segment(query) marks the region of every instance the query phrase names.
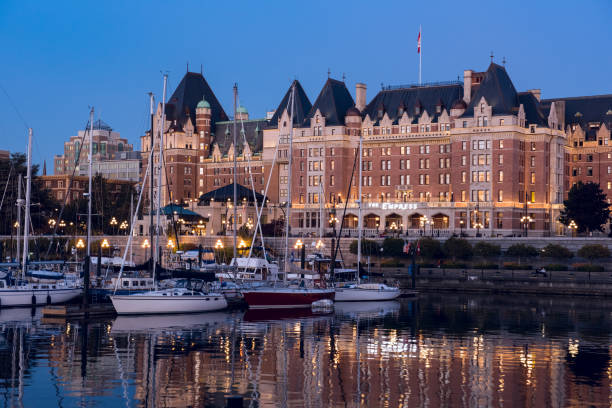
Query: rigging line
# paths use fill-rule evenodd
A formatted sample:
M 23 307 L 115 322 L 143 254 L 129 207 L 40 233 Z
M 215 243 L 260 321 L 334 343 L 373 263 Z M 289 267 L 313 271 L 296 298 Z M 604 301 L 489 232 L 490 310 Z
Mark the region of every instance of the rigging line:
M 78 151 L 76 156 L 76 160 L 74 165 L 67 190 L 61 207 L 59 212 L 57 221 L 53 228 L 51 235 L 51 240 L 45 256 L 49 256 L 49 252 L 52 245 L 56 236 L 57 236 L 56 232 L 68 201 L 72 188 L 77 167 L 80 163 L 81 155 L 83 148 L 83 143 L 85 136 L 88 132 L 90 128 L 89 126 L 89 118 L 85 126 L 85 130 L 79 141 Z M 76 234 L 76 222 L 75 224 L 75 236 Z M 78 201 L 74 204 L 78 205 Z M 78 213 L 78 206 L 77 211 Z
M 166 161 L 165 160 L 166 151 L 164 150 L 162 153 L 162 159 L 161 166 L 164 170 L 164 173 L 166 181 L 165 186 L 166 186 L 166 190 L 168 194 L 168 197 L 170 197 L 169 180 L 165 165 Z M 174 211 L 171 211 L 172 222 L 174 233 L 175 233 L 176 241 L 177 248 L 180 249 L 180 245 L 179 236 L 177 229 L 176 223 L 174 216 Z M 161 194 L 161 187 L 160 190 L 159 194 Z M 170 200 L 170 204 L 172 205 L 172 203 Z M 162 209 L 158 209 L 159 212 Z M 161 262 L 160 260 L 160 264 L 161 266 Z
M 0 213 L 2 210 L 3 204 L 6 194 L 7 190 L 10 180 L 11 175 L 13 170 L 13 164 L 11 161 L 11 165 L 10 165 L 8 177 L 5 186 L 1 201 L 0 202 Z
M 332 271 L 330 279 L 334 280 L 334 276 L 335 263 L 337 255 L 339 248 L 339 242 L 344 225 L 344 221 L 349 200 L 352 186 L 352 182 L 355 175 L 355 172 L 357 161 L 359 155 L 360 154 L 356 153 L 351 174 L 351 177 L 348 188 L 347 196 L 345 200 L 342 218 L 340 228 L 336 237 L 336 246 L 332 255 L 331 271 Z
M 0 82 L 0 88 L 6 96 L 9 102 L 9 103 L 23 123 L 26 129 L 30 128 L 27 122 L 23 116 L 10 96 L 6 90 L 2 85 Z
M 251 165 L 250 154 L 246 155 L 247 159 L 247 165 L 249 172 L 249 176 L 254 199 L 256 215 L 259 211 L 256 192 L 254 181 L 253 173 Z M 250 147 L 248 144 L 245 131 L 243 118 L 241 114 L 240 120 L 241 122 L 241 131 L 244 141 L 245 145 L 249 147 L 250 151 Z M 262 249 L 263 253 L 264 259 L 266 259 L 266 253 L 265 249 L 264 238 L 262 229 L 261 224 L 258 224 L 261 238 Z M 262 202 L 262 208 L 265 203 L 266 202 Z M 238 98 L 238 104 L 240 104 L 240 100 Z M 245 270 L 246 272 L 246 265 Z

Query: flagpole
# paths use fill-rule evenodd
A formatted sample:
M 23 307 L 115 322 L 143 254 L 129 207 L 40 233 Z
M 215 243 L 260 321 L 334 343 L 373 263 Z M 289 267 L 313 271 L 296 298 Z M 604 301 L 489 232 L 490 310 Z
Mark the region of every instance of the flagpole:
M 423 84 L 422 83 L 422 52 L 421 48 L 422 34 L 421 26 L 420 24 L 419 31 L 419 42 L 418 46 L 419 56 L 419 85 Z

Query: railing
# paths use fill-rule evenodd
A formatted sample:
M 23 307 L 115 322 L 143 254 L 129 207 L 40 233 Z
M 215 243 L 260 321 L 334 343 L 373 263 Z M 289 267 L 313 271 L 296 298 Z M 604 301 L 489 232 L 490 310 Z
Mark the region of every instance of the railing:
M 427 82 L 419 84 L 420 83 L 416 83 L 401 85 L 392 85 L 382 86 L 382 90 L 397 90 L 411 88 L 416 88 L 432 86 L 458 85 L 464 84 L 460 81 L 453 80 L 451 81 L 447 81 Z

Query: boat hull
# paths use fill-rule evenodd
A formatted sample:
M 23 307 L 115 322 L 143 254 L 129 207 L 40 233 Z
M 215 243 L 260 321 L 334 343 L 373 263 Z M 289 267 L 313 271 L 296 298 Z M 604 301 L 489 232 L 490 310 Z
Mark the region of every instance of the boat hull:
M 119 315 L 142 314 L 165 314 L 188 313 L 194 313 L 221 310 L 227 308 L 227 300 L 221 295 L 217 294 L 208 296 L 157 296 L 135 295 L 118 295 L 110 296 L 111 301 L 116 311 Z
M 377 301 L 383 301 L 397 299 L 400 295 L 400 290 L 389 290 L 385 289 L 381 290 L 372 289 L 350 288 L 336 288 L 335 300 L 338 302 L 344 302 Z
M 67 288 L 45 289 L 14 289 L 8 288 L 6 289 L 0 289 L 0 301 L 2 307 L 34 306 L 38 305 L 55 304 L 59 304 L 67 302 L 77 297 L 82 294 L 82 288 Z M 33 298 L 35 298 L 35 302 L 33 302 Z
M 247 290 L 241 291 L 250 309 L 296 308 L 303 307 L 311 307 L 313 302 L 324 299 L 334 300 L 335 294 L 334 289 L 289 289 L 269 288 L 271 289 Z

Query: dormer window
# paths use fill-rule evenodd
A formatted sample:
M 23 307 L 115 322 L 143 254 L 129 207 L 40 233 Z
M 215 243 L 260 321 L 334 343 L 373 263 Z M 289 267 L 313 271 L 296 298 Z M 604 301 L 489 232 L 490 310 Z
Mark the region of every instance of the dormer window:
M 437 105 L 436 108 L 436 113 L 439 114 L 441 113 L 441 109 L 442 109 L 441 105 Z
M 483 113 L 484 113 L 484 109 L 485 105 L 484 103 L 481 103 L 480 108 L 480 112 Z
M 420 113 L 420 106 L 415 106 L 415 115 L 419 115 Z
M 318 124 L 320 121 L 319 115 L 317 115 L 316 118 L 316 123 Z
M 403 115 L 404 111 L 404 107 L 402 106 L 401 105 L 398 109 L 398 114 L 399 116 Z

